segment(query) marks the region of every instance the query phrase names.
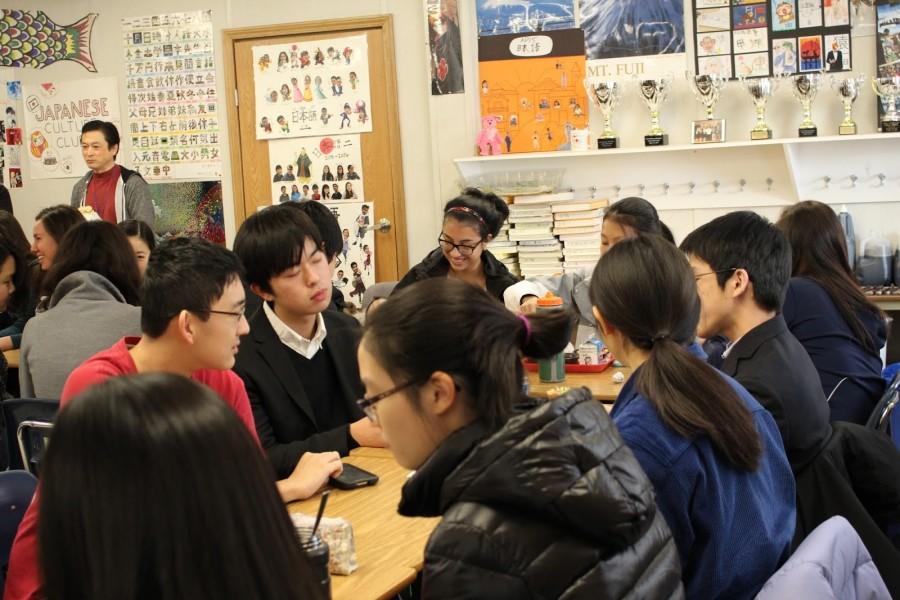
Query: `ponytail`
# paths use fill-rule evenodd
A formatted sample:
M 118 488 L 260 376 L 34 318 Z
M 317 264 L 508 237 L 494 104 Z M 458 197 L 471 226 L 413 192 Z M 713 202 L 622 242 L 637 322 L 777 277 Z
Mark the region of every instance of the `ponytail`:
M 513 405 L 520 400 L 523 372 L 520 357 L 546 358 L 564 349 L 569 339 L 574 320 L 570 311 L 563 309 L 539 313 L 528 317 L 518 317 L 483 290 L 455 279 L 431 278 L 400 290 L 371 315 L 365 326 L 362 343 L 394 380 L 426 382 L 436 370 L 451 374 L 465 393 L 465 398 L 477 419 L 493 430 L 499 429 L 512 414 Z
M 632 345 L 650 353 L 637 375 L 637 390 L 653 404 L 665 424 L 684 438 L 708 437 L 717 451 L 735 468 L 750 471 L 757 469 L 762 451 L 762 444 L 751 413 L 735 390 L 721 374 L 688 351 L 685 346 L 693 341 L 699 319 L 700 307 L 695 281 L 685 256 L 673 245 L 658 236 L 641 236 L 621 241 L 605 253 L 593 275 L 591 283 L 591 301 L 605 319 L 624 335 Z

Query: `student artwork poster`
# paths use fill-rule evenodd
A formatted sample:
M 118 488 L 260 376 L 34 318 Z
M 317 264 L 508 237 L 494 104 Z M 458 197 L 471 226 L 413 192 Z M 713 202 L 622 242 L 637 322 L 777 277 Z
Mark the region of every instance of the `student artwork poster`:
M 278 140 L 269 143 L 269 156 L 272 205 L 290 201 L 313 200 L 326 202 L 335 201 L 361 201 L 365 199 L 360 140 L 360 135 L 343 135 Z
M 17 81 L 0 82 L 0 183 L 9 188 L 23 188 L 23 179 L 21 169 L 23 138 L 21 119 L 22 115 L 22 97 L 21 82 Z
M 337 219 L 342 232 L 343 242 L 342 248 L 338 255 L 334 274 L 333 283 L 343 294 L 346 304 L 353 311 L 361 310 L 363 297 L 366 289 L 375 283 L 375 268 L 374 257 L 375 247 L 374 222 L 374 208 L 371 203 L 355 202 L 325 203 Z
M 822 37 L 817 35 L 812 36 L 804 36 L 799 38 L 800 56 L 800 72 L 815 72 L 823 70 L 823 58 Z
M 773 50 L 773 73 L 776 75 L 791 75 L 797 73 L 798 67 L 797 39 L 795 38 L 773 40 L 772 46 Z
M 372 129 L 367 40 L 365 35 L 325 39 L 321 39 L 274 45 L 253 47 L 253 70 L 256 99 L 256 139 L 272 139 L 368 132 Z

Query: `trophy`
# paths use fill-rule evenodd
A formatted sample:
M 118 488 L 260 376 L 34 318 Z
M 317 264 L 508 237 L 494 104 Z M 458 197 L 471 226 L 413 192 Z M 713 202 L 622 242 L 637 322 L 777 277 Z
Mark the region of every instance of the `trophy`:
M 720 97 L 721 91 L 728 81 L 717 75 L 697 75 L 688 75 L 689 82 L 696 98 L 703 104 L 706 110 L 706 120 L 693 120 L 692 125 L 693 134 L 692 139 L 694 143 L 725 142 L 725 120 L 713 118 L 714 108 Z
M 900 132 L 900 113 L 897 108 L 897 100 L 900 95 L 900 76 L 893 76 L 889 77 L 874 77 L 872 81 L 872 85 L 875 92 L 880 98 L 883 106 L 884 112 L 880 119 L 880 130 L 884 133 L 893 133 Z
M 821 75 L 816 73 L 796 75 L 792 77 L 792 90 L 795 97 L 801 103 L 803 110 L 803 118 L 798 131 L 799 137 L 817 137 L 817 127 L 811 118 L 812 102 L 816 96 L 821 83 Z
M 617 134 L 613 131 L 611 121 L 612 113 L 619 101 L 621 89 L 620 84 L 613 80 L 606 80 L 595 83 L 585 80 L 584 84 L 591 101 L 603 116 L 604 122 L 603 130 L 600 135 L 597 143 L 598 149 L 607 149 L 616 148 L 620 145 Z
M 751 131 L 751 140 L 764 140 L 772 138 L 772 131 L 766 122 L 766 104 L 778 87 L 778 79 L 769 77 L 748 79 L 742 77 L 742 82 L 750 95 L 756 108 L 756 113 L 757 121 L 755 126 Z
M 841 79 L 832 76 L 831 84 L 841 99 L 844 110 L 844 118 L 839 127 L 839 135 L 853 135 L 857 134 L 857 124 L 852 118 L 852 110 L 853 104 L 860 94 L 865 77 L 861 76 Z
M 659 146 L 668 144 L 668 136 L 663 130 L 660 125 L 660 108 L 667 98 L 670 85 L 670 79 L 666 78 L 658 79 L 643 79 L 639 81 L 639 90 L 641 98 L 650 110 L 651 124 L 651 128 L 648 134 L 644 138 L 645 142 L 645 146 Z

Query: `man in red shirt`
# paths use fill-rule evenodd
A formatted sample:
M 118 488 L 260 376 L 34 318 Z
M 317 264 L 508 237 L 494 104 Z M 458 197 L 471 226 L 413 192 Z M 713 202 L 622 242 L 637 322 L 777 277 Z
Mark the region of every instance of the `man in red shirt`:
M 235 410 L 253 436 L 257 437 L 249 401 L 242 381 L 231 370 L 241 337 L 249 332 L 249 326 L 244 316 L 245 294 L 240 276 L 242 270 L 239 260 L 232 252 L 199 239 L 177 238 L 162 243 L 151 255 L 143 285 L 141 324 L 143 338 L 125 338 L 110 348 L 93 356 L 71 373 L 63 389 L 61 400 L 62 407 L 84 389 L 112 377 L 134 373 L 163 372 L 185 375 L 210 387 Z M 28 600 L 44 598 L 38 568 L 37 530 L 38 499 L 36 495 L 20 526 L 12 549 L 4 598 L 8 600 Z M 305 453 L 289 477 L 276 483 L 285 502 L 307 497 L 315 493 L 331 475 L 340 473 L 342 466 L 337 452 Z
M 116 159 L 120 146 L 119 132 L 113 123 L 94 120 L 86 123 L 82 128 L 81 141 L 82 154 L 87 165 L 91 170 L 74 185 L 71 198 L 71 205 L 82 210 L 88 218 L 96 217 L 115 224 L 124 220 L 133 219 L 144 221 L 152 228 L 155 220 L 154 210 L 147 183 L 138 172 L 116 165 Z

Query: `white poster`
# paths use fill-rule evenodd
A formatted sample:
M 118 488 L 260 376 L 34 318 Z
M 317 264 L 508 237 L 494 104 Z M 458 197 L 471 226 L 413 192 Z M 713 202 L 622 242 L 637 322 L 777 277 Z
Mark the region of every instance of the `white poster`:
M 216 87 L 213 29 L 210 10 L 129 18 L 122 20 L 125 52 L 127 101 L 129 122 L 128 134 L 131 140 L 131 164 L 148 180 L 210 178 L 220 178 L 222 174 L 220 147 L 220 120 Z
M 22 98 L 21 83 L 17 81 L 0 82 L 0 183 L 8 188 L 23 188 L 22 163 L 23 136 L 21 119 L 22 115 Z
M 334 134 L 368 132 L 372 130 L 370 110 L 370 87 L 366 35 L 253 47 L 257 139 L 273 139 Z
M 62 80 L 37 84 L 23 83 L 25 115 L 25 125 L 24 138 L 28 146 L 28 160 L 31 179 L 39 179 L 81 177 L 88 170 L 82 158 L 80 146 L 80 134 L 83 124 L 92 120 L 111 121 L 122 132 L 120 118 L 116 78 L 93 78 L 78 80 Z
M 374 223 L 373 206 L 369 203 L 353 202 L 349 203 L 338 202 L 327 204 L 339 222 L 343 237 L 343 247 L 339 255 L 335 271 L 334 284 L 343 294 L 347 305 L 356 310 L 361 310 L 363 295 L 366 289 L 375 283 L 375 265 L 374 260 L 375 240 L 373 227 Z
M 359 135 L 342 135 L 278 140 L 269 143 L 270 172 L 269 177 L 272 183 L 272 204 L 290 201 L 317 200 L 326 202 L 338 200 L 365 201 L 362 163 Z

